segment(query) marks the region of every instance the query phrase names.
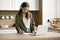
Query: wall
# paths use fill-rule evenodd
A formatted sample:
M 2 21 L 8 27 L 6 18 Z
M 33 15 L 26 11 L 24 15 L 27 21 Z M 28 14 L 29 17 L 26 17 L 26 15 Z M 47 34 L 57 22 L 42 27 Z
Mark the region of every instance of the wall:
M 15 22 L 15 17 L 18 12 L 17 10 L 13 11 L 15 10 L 11 11 L 13 10 L 0 10 L 0 16 L 14 16 L 14 18 L 12 19 L 0 19 L 0 26 L 2 24 L 6 24 L 12 27 Z M 39 11 L 30 11 L 33 15 L 34 21 L 35 19 L 36 27 L 38 24 L 42 24 L 38 21 L 39 19 L 40 18 L 36 15 L 39 15 Z
M 15 24 L 15 15 L 16 17 L 17 12 L 13 11 L 9 11 L 5 10 L 6 11 L 2 10 L 2 12 L 0 9 L 0 17 L 3 16 L 13 16 L 14 18 L 12 19 L 0 19 L 0 25 L 3 25 L 1 24 L 5 25 L 5 24 L 11 27 L 12 25 L 13 27 L 14 22 Z
M 60 18 L 60 0 L 57 0 L 57 16 L 56 14 L 57 18 Z
M 57 17 L 56 16 L 56 0 L 43 0 L 42 3 L 42 15 L 43 21 L 42 21 L 44 26 L 45 25 L 46 25 L 47 20 L 50 19 L 52 22 L 53 18 Z

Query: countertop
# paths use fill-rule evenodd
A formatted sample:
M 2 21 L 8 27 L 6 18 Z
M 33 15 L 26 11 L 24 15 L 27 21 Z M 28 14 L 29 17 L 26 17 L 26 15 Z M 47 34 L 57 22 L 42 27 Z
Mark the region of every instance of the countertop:
M 16 34 L 0 34 L 0 40 L 60 40 L 60 33 L 50 32 L 46 33 L 48 34 L 42 35 L 37 35 L 39 36 L 35 35 L 36 36 L 31 35 L 27 35 L 23 34 L 23 35 L 15 33 Z

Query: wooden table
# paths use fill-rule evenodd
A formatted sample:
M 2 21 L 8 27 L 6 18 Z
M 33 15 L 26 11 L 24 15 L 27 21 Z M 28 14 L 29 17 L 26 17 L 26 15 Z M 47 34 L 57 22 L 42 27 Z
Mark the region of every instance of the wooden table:
M 0 40 L 60 40 L 60 33 L 48 32 L 47 34 L 43 35 L 35 36 L 27 35 L 15 34 L 0 34 Z

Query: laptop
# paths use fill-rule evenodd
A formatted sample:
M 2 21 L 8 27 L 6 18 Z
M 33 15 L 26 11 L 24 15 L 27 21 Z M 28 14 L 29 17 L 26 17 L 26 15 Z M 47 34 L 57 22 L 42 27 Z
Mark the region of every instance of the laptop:
M 48 26 L 44 25 L 39 25 L 37 29 L 36 35 L 43 35 L 47 34 L 48 30 Z

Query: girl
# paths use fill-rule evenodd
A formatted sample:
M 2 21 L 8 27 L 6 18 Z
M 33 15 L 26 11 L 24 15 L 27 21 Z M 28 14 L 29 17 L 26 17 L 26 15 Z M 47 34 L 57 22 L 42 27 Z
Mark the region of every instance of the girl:
M 23 34 L 24 32 L 29 33 L 33 33 L 34 32 L 34 28 L 35 24 L 31 13 L 29 11 L 29 4 L 27 2 L 23 2 L 21 5 L 21 7 L 17 15 L 16 14 L 15 24 L 17 32 L 18 33 L 19 33 Z

